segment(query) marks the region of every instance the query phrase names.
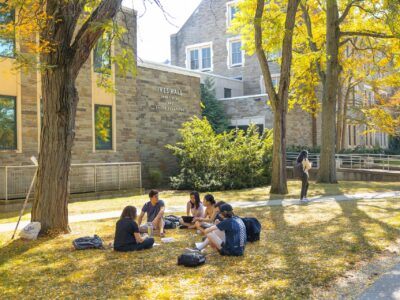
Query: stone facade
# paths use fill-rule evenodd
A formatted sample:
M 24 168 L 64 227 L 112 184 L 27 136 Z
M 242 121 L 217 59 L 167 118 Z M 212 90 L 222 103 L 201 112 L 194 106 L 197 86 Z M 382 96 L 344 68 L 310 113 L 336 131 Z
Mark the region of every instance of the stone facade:
M 166 178 L 177 172 L 177 164 L 172 155 L 165 148 L 166 144 L 176 142 L 179 137 L 178 130 L 183 122 L 187 120 L 192 116 L 200 114 L 200 76 L 192 73 L 185 73 L 181 71 L 156 64 L 142 64 L 138 66 L 136 75 L 120 76 L 118 70 L 113 70 L 116 94 L 107 94 L 102 88 L 97 86 L 92 64 L 93 59 L 91 57 L 82 68 L 76 82 L 80 100 L 78 106 L 76 120 L 76 134 L 73 149 L 72 164 L 89 163 L 141 162 L 145 179 L 149 170 L 155 168 L 163 172 Z M 0 186 L 4 181 L 3 166 L 12 166 L 31 165 L 30 156 L 38 156 L 40 133 L 40 82 L 38 74 L 34 72 L 26 74 L 19 71 L 20 81 L 18 88 L 21 94 L 7 94 L 18 98 L 18 106 L 17 121 L 19 141 L 18 150 L 8 151 L 0 151 Z M 113 134 L 114 141 L 112 150 L 95 150 L 94 125 L 94 104 L 112 104 Z M 114 51 L 118 52 L 121 47 L 132 47 L 136 54 L 136 13 L 130 10 L 125 12 L 123 17 L 129 29 L 123 45 L 118 44 L 114 45 Z M 179 90 L 181 94 L 167 98 L 167 90 Z M 0 84 L 0 95 L 8 95 L 3 92 Z M 10 72 L 8 69 L 0 71 Z
M 140 129 L 139 138 L 139 147 L 140 159 L 143 163 L 143 178 L 145 183 L 149 181 L 149 170 L 161 172 L 163 183 L 167 182 L 168 177 L 176 174 L 178 167 L 177 162 L 170 150 L 166 149 L 166 144 L 174 144 L 178 141 L 179 137 L 178 131 L 184 122 L 188 120 L 195 115 L 200 116 L 201 112 L 200 99 L 200 76 L 181 74 L 174 72 L 155 64 L 146 63 L 139 65 L 138 72 L 137 83 L 138 91 L 136 101 L 139 109 L 138 120 L 138 125 Z
M 190 17 L 177 33 L 171 36 L 171 64 L 186 68 L 186 47 L 193 45 L 212 42 L 212 73 L 231 78 L 241 77 L 244 85 L 244 95 L 252 95 L 261 93 L 260 83 L 261 71 L 256 55 L 251 56 L 245 55 L 243 67 L 228 67 L 228 39 L 236 36 L 227 32 L 227 3 L 233 1 L 221 0 L 203 0 Z M 272 74 L 280 73 L 279 66 L 274 63 L 270 64 Z

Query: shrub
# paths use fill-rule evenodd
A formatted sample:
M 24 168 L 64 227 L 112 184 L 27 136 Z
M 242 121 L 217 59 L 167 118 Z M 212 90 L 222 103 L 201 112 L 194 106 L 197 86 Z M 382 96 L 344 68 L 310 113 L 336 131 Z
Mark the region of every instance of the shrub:
M 149 171 L 149 176 L 148 174 L 150 184 L 153 188 L 157 188 L 161 186 L 163 175 L 161 171 L 157 169 L 153 169 Z
M 219 133 L 215 133 L 212 127 L 206 118 L 202 119 L 195 117 L 191 121 L 184 123 L 182 129 L 180 129 L 181 141 L 174 145 L 166 145 L 178 159 L 180 167 L 180 172 L 176 177 L 172 177 L 171 182 L 172 188 L 179 189 L 193 189 L 204 191 L 247 188 L 264 185 L 270 182 L 271 165 L 272 139 L 271 131 L 267 131 L 260 137 L 257 127 L 252 124 L 245 133 L 243 130 L 234 130 L 227 132 Z

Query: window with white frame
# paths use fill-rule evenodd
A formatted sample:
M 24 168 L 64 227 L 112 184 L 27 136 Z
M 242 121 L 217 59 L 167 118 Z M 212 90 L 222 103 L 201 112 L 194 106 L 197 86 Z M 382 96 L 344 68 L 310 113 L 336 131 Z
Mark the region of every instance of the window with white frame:
M 212 43 L 204 43 L 206 44 L 191 45 L 186 48 L 186 57 L 187 63 L 186 61 L 187 68 L 193 70 L 208 71 L 212 70 Z
M 273 74 L 271 75 L 272 79 L 273 85 L 275 89 L 279 86 L 280 74 Z M 260 77 L 260 88 L 261 94 L 265 94 L 266 93 L 266 89 L 264 81 L 264 78 L 262 74 Z
M 242 43 L 240 38 L 234 38 L 228 40 L 228 57 L 229 67 L 238 67 L 243 66 L 244 62 L 244 51 L 240 48 L 242 48 Z
M 226 5 L 227 9 L 227 15 L 226 13 L 227 19 L 227 26 L 228 28 L 231 24 L 231 22 L 234 18 L 237 12 L 238 12 L 237 1 L 230 1 L 229 3 L 228 1 Z

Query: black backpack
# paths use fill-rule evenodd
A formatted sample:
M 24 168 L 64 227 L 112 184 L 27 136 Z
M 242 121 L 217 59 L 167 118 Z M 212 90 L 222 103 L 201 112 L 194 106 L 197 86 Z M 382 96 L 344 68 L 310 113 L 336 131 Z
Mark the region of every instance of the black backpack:
M 255 218 L 242 218 L 242 220 L 246 228 L 247 240 L 247 242 L 254 242 L 260 240 L 261 225 L 259 221 Z
M 176 223 L 179 223 L 179 217 L 172 215 L 168 215 L 170 216 L 166 216 L 164 222 L 165 223 L 164 228 L 167 229 L 175 229 L 177 227 Z
M 95 235 L 92 237 L 88 236 L 86 237 L 82 237 L 74 240 L 72 243 L 76 250 L 95 249 L 103 249 L 103 242 L 101 238 L 99 236 Z
M 182 265 L 186 267 L 194 267 L 199 266 L 205 263 L 206 259 L 206 258 L 203 254 L 196 252 L 192 252 L 194 253 L 185 253 L 179 256 L 178 259 L 178 265 Z

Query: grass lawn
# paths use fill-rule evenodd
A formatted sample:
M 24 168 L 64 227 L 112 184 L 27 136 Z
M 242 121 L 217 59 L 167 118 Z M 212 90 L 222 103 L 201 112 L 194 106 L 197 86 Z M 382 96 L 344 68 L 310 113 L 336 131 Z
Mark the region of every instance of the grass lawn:
M 327 195 L 350 194 L 372 192 L 383 192 L 387 191 L 400 190 L 400 184 L 397 182 L 358 182 L 344 181 L 337 185 L 327 184 L 316 184 L 311 181 L 308 197 Z M 148 198 L 147 194 L 134 196 L 100 200 L 80 201 L 74 202 L 69 204 L 69 214 L 72 215 L 86 213 L 122 210 L 127 205 L 134 205 L 140 209 Z M 221 200 L 226 201 L 257 201 L 271 199 L 284 199 L 298 198 L 300 193 L 301 183 L 298 181 L 288 181 L 289 194 L 284 196 L 280 195 L 269 195 L 269 191 L 270 187 L 265 187 L 241 190 L 214 192 L 213 193 L 217 201 Z M 165 200 L 168 206 L 185 205 L 189 198 L 189 191 L 164 191 L 160 193 L 160 198 Z M 0 213 L 0 224 L 12 222 L 16 222 L 20 211 L 14 212 Z M 28 210 L 23 217 L 23 220 L 30 220 L 30 214 Z
M 177 257 L 184 249 L 200 238 L 192 231 L 180 230 L 169 230 L 166 235 L 176 238 L 175 243 L 161 245 L 143 252 L 117 254 L 111 250 L 96 250 L 74 251 L 70 242 L 76 237 L 98 233 L 107 243 L 113 240 L 115 220 L 76 223 L 72 225 L 72 233 L 52 239 L 42 238 L 33 242 L 16 241 L 8 243 L 9 233 L 0 235 L 0 294 L 5 298 L 55 298 L 93 298 L 100 299 L 115 298 L 150 299 L 276 299 L 304 299 L 313 297 L 313 288 L 323 288 L 329 286 L 332 281 L 350 269 L 356 269 L 360 261 L 368 260 L 379 254 L 388 246 L 400 237 L 400 200 L 315 203 L 309 205 L 281 207 L 262 207 L 236 211 L 243 216 L 255 216 L 262 222 L 263 230 L 260 241 L 246 247 L 245 256 L 240 258 L 222 257 L 208 250 L 207 264 L 195 270 L 176 266 Z

